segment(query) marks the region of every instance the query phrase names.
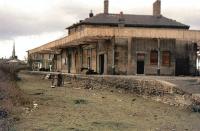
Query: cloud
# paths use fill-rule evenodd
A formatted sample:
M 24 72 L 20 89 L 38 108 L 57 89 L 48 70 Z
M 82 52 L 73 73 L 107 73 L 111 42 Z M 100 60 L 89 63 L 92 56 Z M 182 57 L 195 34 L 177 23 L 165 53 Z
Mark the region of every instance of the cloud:
M 50 32 L 64 31 L 64 29 L 68 26 L 69 26 L 76 21 L 78 22 L 79 18 L 82 18 L 86 16 L 84 15 L 89 13 L 85 9 L 78 6 L 78 7 L 71 6 L 60 3 L 60 4 L 45 11 L 44 12 L 40 12 L 34 13 L 34 11 L 27 12 L 10 9 L 0 8 L 0 40 L 13 39 L 16 37 L 21 36 L 26 36 Z
M 90 9 L 94 9 L 94 13 L 98 12 L 102 12 L 103 8 L 103 0 L 98 1 L 90 0 L 85 1 L 81 0 L 37 0 L 32 1 L 22 0 L 17 0 L 19 1 L 13 0 L 0 0 L 0 40 L 13 39 L 19 36 L 26 36 L 39 34 L 47 32 L 47 33 L 51 32 L 64 31 L 65 28 L 78 21 L 87 17 Z M 172 0 L 169 0 L 168 3 L 165 1 L 163 1 L 162 6 L 162 11 L 165 16 L 176 20 L 186 24 L 191 25 L 192 28 L 196 28 L 200 27 L 199 21 L 200 17 L 200 9 L 196 4 L 195 2 L 182 2 L 184 3 L 178 7 L 183 10 L 179 10 L 176 5 L 181 1 L 177 2 L 173 2 Z M 121 11 L 121 7 L 124 13 L 135 14 L 152 14 L 152 4 L 154 0 L 149 0 L 145 3 L 140 0 L 130 1 L 125 2 L 120 0 L 111 0 L 110 3 L 110 11 L 119 13 Z M 172 7 L 169 6 L 169 2 L 171 3 Z M 188 7 L 189 5 L 195 8 Z
M 39 46 L 48 42 L 59 38 L 66 34 L 65 28 L 88 17 L 88 14 L 91 9 L 93 10 L 94 14 L 103 12 L 103 0 L 0 0 L 0 57 L 5 56 L 9 57 L 11 53 L 12 49 L 12 43 L 14 42 L 9 40 L 15 39 L 16 45 L 17 55 L 22 59 L 26 55 L 26 51 L 32 48 Z M 165 16 L 186 24 L 191 26 L 191 29 L 200 29 L 200 6 L 199 8 L 200 2 L 199 0 L 165 0 L 167 1 L 162 0 L 162 14 Z M 152 15 L 152 3 L 156 0 L 110 0 L 110 6 L 109 11 L 112 13 L 119 13 L 120 11 L 124 11 L 124 13 L 133 14 L 143 14 Z
M 0 40 L 14 39 L 19 36 L 24 36 L 35 35 L 44 33 L 48 33 L 62 31 L 67 27 L 87 17 L 90 9 L 94 9 L 94 13 L 98 12 L 102 12 L 103 8 L 103 0 L 97 1 L 91 0 L 87 0 L 87 2 L 83 2 L 82 0 L 38 0 L 31 1 L 23 0 L 7 0 L 3 2 L 0 0 Z M 199 25 L 200 17 L 200 11 L 199 7 L 195 6 L 195 2 L 183 2 L 183 4 L 178 6 L 178 2 L 174 2 L 171 0 L 169 0 L 170 6 L 165 0 L 162 5 L 162 8 L 164 15 L 171 18 L 186 24 L 191 25 L 192 28 L 199 28 L 200 24 Z M 135 14 L 152 14 L 152 4 L 154 0 L 149 0 L 145 3 L 140 0 L 129 1 L 125 2 L 120 0 L 110 0 L 110 11 L 117 13 L 124 9 L 124 13 Z M 186 3 L 190 3 L 189 5 L 195 8 L 189 8 Z M 190 11 L 185 11 L 186 7 L 190 9 Z M 173 9 L 169 9 L 172 4 Z M 177 7 L 183 8 L 181 10 L 177 8 Z

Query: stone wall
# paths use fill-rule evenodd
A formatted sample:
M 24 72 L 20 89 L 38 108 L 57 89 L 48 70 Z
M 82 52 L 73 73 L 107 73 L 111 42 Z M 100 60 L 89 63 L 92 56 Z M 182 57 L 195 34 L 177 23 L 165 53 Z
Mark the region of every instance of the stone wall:
M 160 0 L 156 0 L 153 4 L 153 15 L 156 16 L 160 16 L 161 14 L 161 1 Z
M 98 41 L 97 50 L 97 70 L 98 74 L 100 70 L 99 67 L 99 57 L 100 55 L 104 55 L 104 75 L 111 74 L 112 74 L 113 57 L 112 42 L 115 40 L 111 39 L 109 40 L 100 40 Z
M 88 43 L 84 45 L 80 46 L 75 46 L 77 47 L 63 49 L 61 56 L 57 55 L 57 70 L 61 70 L 65 72 L 76 73 L 82 73 L 81 68 L 91 69 L 95 72 L 100 73 L 100 61 L 99 59 L 100 55 L 104 55 L 104 70 L 103 74 L 105 75 L 109 74 L 110 75 L 114 74 L 119 75 L 137 75 L 137 69 L 141 67 L 138 64 L 138 54 L 142 54 L 144 57 L 142 61 L 144 61 L 144 75 L 157 75 L 158 71 L 158 63 L 152 64 L 150 61 L 150 55 L 151 51 L 158 51 L 158 48 L 160 48 L 160 62 L 160 75 L 184 75 L 195 74 L 196 60 L 196 52 L 194 44 L 183 41 L 178 41 L 174 39 L 159 39 L 160 42 L 158 44 L 158 39 L 148 38 L 126 38 L 114 37 L 106 40 L 99 40 L 95 43 Z M 169 65 L 163 65 L 163 52 L 168 51 L 171 55 L 169 56 L 170 60 Z M 69 70 L 69 67 L 69 55 L 71 58 L 71 66 Z
M 93 44 L 89 45 L 82 47 L 82 53 L 83 51 L 82 55 L 82 59 L 83 59 L 82 63 L 82 67 L 85 68 L 90 68 L 90 69 L 95 71 L 93 72 L 97 72 L 97 49 L 96 44 Z M 78 66 L 81 68 L 81 63 L 79 64 L 78 62 L 77 65 Z M 90 58 L 90 63 L 89 61 Z
M 61 61 L 62 65 L 62 70 L 63 72 L 67 72 L 68 74 L 68 69 L 67 60 L 68 62 L 67 55 L 67 50 L 65 49 L 63 49 L 61 53 L 62 57 L 62 63 Z
M 139 38 L 138 38 L 133 38 L 132 43 L 132 58 L 133 58 L 135 62 L 131 64 L 136 64 L 136 65 L 133 65 L 133 67 L 136 67 L 134 72 L 136 73 L 137 71 L 137 54 L 140 53 L 145 55 L 144 62 L 144 74 L 149 75 L 157 75 L 157 69 L 158 67 L 156 63 L 156 65 L 152 65 L 150 62 L 150 52 L 154 50 L 158 51 L 158 39 Z M 176 46 L 175 40 L 171 39 L 161 39 L 160 42 L 160 74 L 163 75 L 175 75 L 175 44 Z M 162 52 L 164 51 L 169 51 L 170 53 L 170 64 L 171 65 L 167 66 L 162 65 Z
M 115 74 L 123 75 L 127 75 L 128 58 L 128 39 L 122 38 L 116 38 L 115 41 L 115 72 L 116 72 Z
M 105 89 L 122 91 L 124 93 L 130 93 L 138 95 L 145 98 L 150 99 L 167 104 L 175 106 L 189 107 L 193 105 L 194 99 L 191 94 L 187 93 L 180 89 L 176 87 L 177 86 L 168 82 L 159 80 L 142 78 L 135 77 L 111 76 L 95 76 L 75 75 L 67 75 L 67 79 L 64 79 L 73 83 L 74 82 L 77 86 L 77 88 L 92 89 Z
M 176 70 L 176 75 L 190 75 L 195 74 L 196 70 L 196 66 L 197 52 L 196 54 L 197 50 L 197 47 L 194 45 L 196 44 L 188 41 L 184 41 L 178 40 L 175 42 L 177 43 L 176 46 L 176 66 L 177 64 L 176 68 L 177 72 Z

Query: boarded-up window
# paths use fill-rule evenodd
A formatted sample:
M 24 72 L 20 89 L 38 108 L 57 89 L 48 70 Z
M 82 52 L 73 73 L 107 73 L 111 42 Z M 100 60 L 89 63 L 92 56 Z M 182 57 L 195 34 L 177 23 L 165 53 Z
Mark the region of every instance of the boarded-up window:
M 165 66 L 170 66 L 170 52 L 168 51 L 163 51 L 162 56 L 162 64 Z
M 150 64 L 153 65 L 157 65 L 158 63 L 158 51 L 154 50 L 155 51 L 151 51 L 150 56 Z

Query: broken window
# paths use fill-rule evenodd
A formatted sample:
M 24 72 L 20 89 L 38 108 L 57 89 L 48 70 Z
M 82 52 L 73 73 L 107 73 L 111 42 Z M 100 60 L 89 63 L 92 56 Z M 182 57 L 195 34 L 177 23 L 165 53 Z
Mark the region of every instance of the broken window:
M 152 52 L 151 50 L 150 57 L 150 64 L 153 65 L 157 65 L 158 63 L 158 51 L 154 50 Z
M 163 51 L 162 56 L 162 65 L 165 66 L 170 66 L 170 52 L 168 51 Z

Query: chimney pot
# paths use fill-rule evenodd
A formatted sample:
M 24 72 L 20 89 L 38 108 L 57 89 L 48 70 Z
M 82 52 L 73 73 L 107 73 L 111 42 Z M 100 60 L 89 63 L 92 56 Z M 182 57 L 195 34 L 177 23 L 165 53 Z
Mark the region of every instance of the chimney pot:
M 153 16 L 157 16 L 157 17 L 161 16 L 161 0 L 156 0 L 153 4 Z
M 104 14 L 108 14 L 109 12 L 109 1 L 108 0 L 104 0 Z
M 90 11 L 89 16 L 90 18 L 94 16 L 92 9 L 91 12 Z

